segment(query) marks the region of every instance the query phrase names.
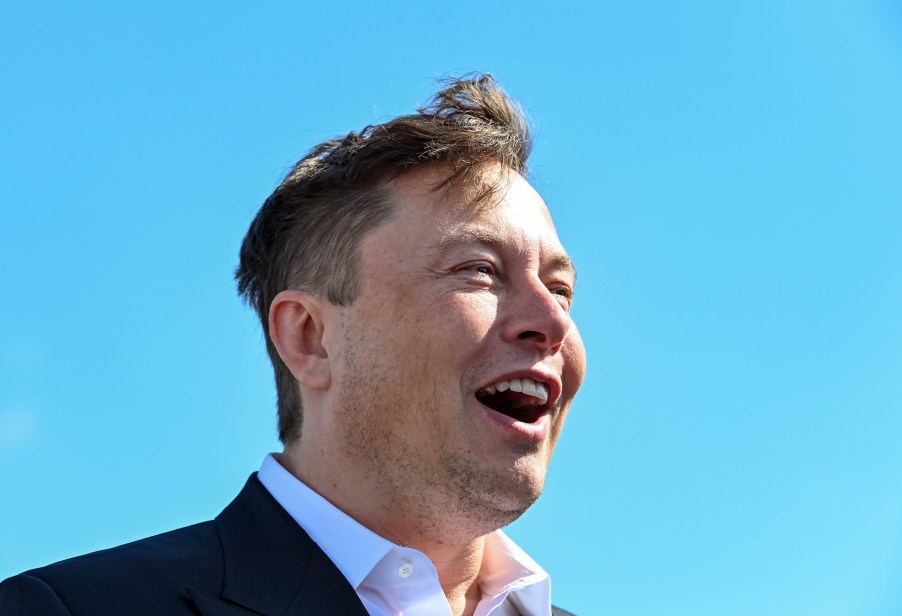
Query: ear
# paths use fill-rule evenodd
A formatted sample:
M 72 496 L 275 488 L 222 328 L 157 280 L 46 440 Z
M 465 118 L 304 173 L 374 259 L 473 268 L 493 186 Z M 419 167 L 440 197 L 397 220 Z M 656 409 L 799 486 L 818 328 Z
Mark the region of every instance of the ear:
M 304 291 L 285 290 L 276 295 L 271 304 L 269 314 L 269 335 L 282 360 L 300 383 L 311 389 L 327 389 L 331 382 L 331 368 L 327 351 L 323 343 L 324 326 L 323 311 L 325 307 L 322 300 Z

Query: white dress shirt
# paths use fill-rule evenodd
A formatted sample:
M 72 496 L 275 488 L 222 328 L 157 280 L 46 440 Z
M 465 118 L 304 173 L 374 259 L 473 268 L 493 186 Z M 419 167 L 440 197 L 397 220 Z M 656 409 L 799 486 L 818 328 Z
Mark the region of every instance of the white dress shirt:
M 291 474 L 270 454 L 264 460 L 258 473 L 260 482 L 333 562 L 353 587 L 371 616 L 451 616 L 450 607 L 439 583 L 436 569 L 430 559 L 422 552 L 394 544 L 369 530 L 348 516 Z M 483 559 L 478 580 L 482 595 L 474 616 L 550 616 L 550 580 L 546 572 L 499 530 L 486 537 Z

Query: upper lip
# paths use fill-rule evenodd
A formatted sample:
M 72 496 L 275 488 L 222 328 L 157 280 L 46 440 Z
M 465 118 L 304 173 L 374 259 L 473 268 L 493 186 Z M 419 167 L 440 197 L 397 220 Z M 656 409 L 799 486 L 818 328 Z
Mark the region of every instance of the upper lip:
M 562 392 L 562 386 L 561 377 L 554 372 L 547 369 L 537 368 L 522 370 L 516 370 L 493 377 L 479 386 L 475 391 L 477 392 L 488 386 L 502 381 L 520 378 L 529 378 L 544 385 L 548 392 L 548 401 L 545 406 L 549 409 L 557 406 Z

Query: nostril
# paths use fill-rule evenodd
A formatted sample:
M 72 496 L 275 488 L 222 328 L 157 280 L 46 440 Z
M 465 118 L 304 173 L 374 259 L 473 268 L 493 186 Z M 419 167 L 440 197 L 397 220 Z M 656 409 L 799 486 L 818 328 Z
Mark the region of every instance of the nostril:
M 543 340 L 545 339 L 545 335 L 539 332 L 535 331 L 526 331 L 519 334 L 518 337 L 520 339 L 532 339 Z

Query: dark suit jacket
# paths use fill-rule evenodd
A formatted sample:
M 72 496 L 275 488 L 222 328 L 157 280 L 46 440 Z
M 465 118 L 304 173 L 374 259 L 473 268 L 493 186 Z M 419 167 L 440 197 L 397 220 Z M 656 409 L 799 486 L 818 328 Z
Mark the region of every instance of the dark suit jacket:
M 0 584 L 0 616 L 82 616 L 199 615 L 206 616 L 295 615 L 368 616 L 355 591 L 338 569 L 258 481 L 254 473 L 239 494 L 216 519 L 110 549 L 70 559 L 9 578 Z M 555 614 L 568 614 L 556 609 Z

